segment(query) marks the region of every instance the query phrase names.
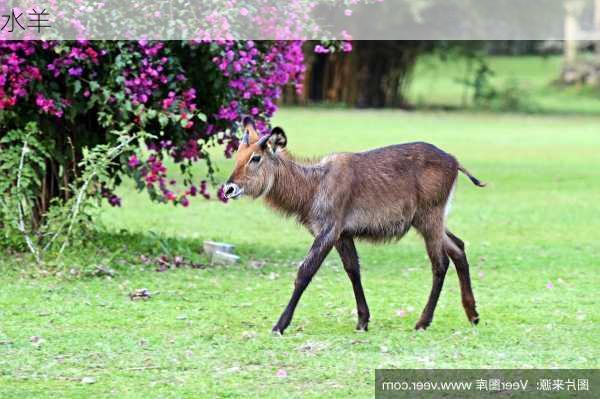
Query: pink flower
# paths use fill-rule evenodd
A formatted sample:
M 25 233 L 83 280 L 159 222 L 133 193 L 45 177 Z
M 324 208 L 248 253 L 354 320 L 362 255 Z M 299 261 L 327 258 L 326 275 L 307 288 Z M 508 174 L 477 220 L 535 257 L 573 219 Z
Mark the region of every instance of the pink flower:
M 170 108 L 174 101 L 174 98 L 170 98 L 170 97 L 168 98 L 163 100 L 162 102 L 162 106 L 163 110 L 167 110 Z
M 286 378 L 288 375 L 287 371 L 284 369 L 280 369 L 276 371 L 276 376 L 280 378 Z
M 353 12 L 351 11 L 353 10 L 348 9 L 347 8 L 344 12 L 345 15 L 349 17 L 350 16 L 351 16 Z
M 398 309 L 396 312 L 396 315 L 399 317 L 405 317 L 407 314 L 406 310 L 402 309 Z
M 166 191 L 164 194 L 165 198 L 170 201 L 174 201 L 177 198 L 175 193 L 174 193 L 170 191 Z
M 184 99 L 188 102 L 190 102 L 196 99 L 196 91 L 194 88 L 190 88 L 190 89 L 186 91 L 183 93 Z
M 546 284 L 546 288 L 550 289 L 554 288 L 554 285 L 551 281 Z
M 240 10 L 240 14 L 243 16 L 247 16 L 249 13 L 249 12 L 246 8 L 242 7 Z

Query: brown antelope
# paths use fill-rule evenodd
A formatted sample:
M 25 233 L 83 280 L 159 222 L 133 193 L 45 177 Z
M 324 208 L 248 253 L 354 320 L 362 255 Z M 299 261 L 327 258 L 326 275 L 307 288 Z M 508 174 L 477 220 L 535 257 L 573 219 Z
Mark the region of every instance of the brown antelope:
M 285 151 L 287 140 L 283 129 L 276 127 L 269 134 L 259 137 L 251 118 L 244 118 L 245 132 L 236 155 L 234 171 L 223 188 L 226 198 L 237 198 L 244 194 L 254 198 L 263 197 L 270 206 L 288 215 L 293 215 L 315 238 L 308 254 L 299 267 L 292 296 L 286 308 L 273 328 L 275 333 L 283 333 L 290 323 L 295 309 L 303 292 L 332 248 L 336 249 L 353 286 L 357 307 L 358 319 L 357 330 L 367 330 L 370 315 L 360 279 L 359 260 L 354 243 L 354 238 L 383 242 L 401 238 L 413 226 L 423 237 L 432 266 L 433 283 L 428 301 L 415 328 L 426 329 L 431 323 L 450 259 L 455 265 L 460 283 L 462 303 L 468 319 L 475 325 L 479 320 L 471 285 L 468 265 L 463 241 L 446 229 L 445 219 L 459 170 L 467 175 L 476 186 L 484 187 L 482 183 L 461 166 L 453 156 L 430 144 L 420 142 L 395 145 L 358 153 L 339 153 L 330 155 L 317 162 L 300 162 Z

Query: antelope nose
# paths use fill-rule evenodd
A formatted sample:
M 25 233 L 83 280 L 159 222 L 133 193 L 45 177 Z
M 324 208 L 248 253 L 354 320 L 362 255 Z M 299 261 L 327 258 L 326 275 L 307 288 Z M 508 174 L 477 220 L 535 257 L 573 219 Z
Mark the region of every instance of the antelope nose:
M 229 197 L 235 192 L 235 188 L 233 184 L 229 184 L 225 186 L 224 190 L 224 194 L 228 197 Z
M 233 198 L 237 196 L 240 192 L 241 191 L 239 187 L 234 183 L 228 183 L 223 187 L 223 192 L 226 198 Z

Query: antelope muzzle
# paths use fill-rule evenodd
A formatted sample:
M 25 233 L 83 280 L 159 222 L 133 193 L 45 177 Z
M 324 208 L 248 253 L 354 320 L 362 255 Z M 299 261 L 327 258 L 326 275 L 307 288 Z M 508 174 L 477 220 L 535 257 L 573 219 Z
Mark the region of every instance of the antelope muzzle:
M 239 187 L 236 183 L 229 182 L 231 183 L 226 183 L 223 188 L 223 193 L 226 198 L 231 199 L 235 199 L 241 196 L 244 192 L 243 188 Z

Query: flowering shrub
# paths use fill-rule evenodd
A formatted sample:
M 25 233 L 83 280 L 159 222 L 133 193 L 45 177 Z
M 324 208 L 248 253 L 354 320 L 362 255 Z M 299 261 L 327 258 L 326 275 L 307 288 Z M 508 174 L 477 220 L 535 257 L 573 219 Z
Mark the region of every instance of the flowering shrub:
M 23 127 L 26 123 L 35 122 L 40 135 L 48 144 L 47 151 L 51 156 L 44 171 L 39 170 L 40 188 L 48 197 L 40 201 L 46 205 L 39 210 L 41 216 L 46 211 L 50 199 L 63 193 L 67 197 L 68 184 L 77 176 L 83 148 L 116 141 L 117 135 L 110 132 L 146 133 L 143 144 L 147 151 L 136 150 L 122 155 L 112 167 L 112 183 L 98 188 L 97 192 L 116 207 L 122 203 L 111 191 L 119 183 L 123 174 L 133 176 L 140 189 L 147 189 L 153 199 L 188 206 L 190 197 L 200 195 L 209 199 L 207 179 L 212 177 L 212 169 L 207 149 L 211 145 L 221 145 L 227 158 L 238 148 L 237 125 L 243 115 L 252 115 L 257 121 L 258 130 L 264 131 L 277 108 L 276 101 L 285 85 L 290 84 L 301 90 L 304 69 L 302 41 L 271 41 L 265 42 L 221 40 L 191 42 L 105 41 L 0 41 L 1 72 L 0 77 L 0 134 Z M 169 180 L 164 157 L 170 157 L 183 173 L 183 182 Z M 328 41 L 317 46 L 321 51 L 350 50 L 349 42 Z M 195 180 L 190 167 L 200 160 L 206 163 L 207 171 L 202 181 Z
M 251 41 L 187 42 L 86 42 L 0 41 L 1 72 L 0 77 L 0 101 L 2 136 L 11 130 L 22 128 L 25 123 L 35 121 L 41 137 L 46 138 L 53 158 L 48 161 L 57 163 L 52 179 L 56 181 L 71 181 L 76 175 L 83 147 L 116 140 L 110 131 L 148 132 L 144 144 L 148 151 L 124 154 L 113 168 L 115 183 L 120 181 L 119 174 L 129 174 L 157 200 L 171 202 L 187 206 L 190 196 L 209 196 L 206 180 L 195 182 L 189 168 L 194 162 L 205 161 L 209 167 L 207 175 L 212 173 L 206 147 L 212 144 L 223 145 L 225 156 L 230 156 L 237 146 L 236 128 L 242 114 L 252 114 L 259 121 L 259 128 L 264 129 L 276 109 L 275 101 L 280 95 L 282 87 L 289 83 L 301 88 L 303 68 L 302 42 L 256 42 Z M 175 182 L 168 179 L 164 159 L 167 155 L 183 170 L 184 180 L 176 189 Z M 99 192 L 115 206 L 121 203 L 111 192 L 111 187 L 102 187 Z

